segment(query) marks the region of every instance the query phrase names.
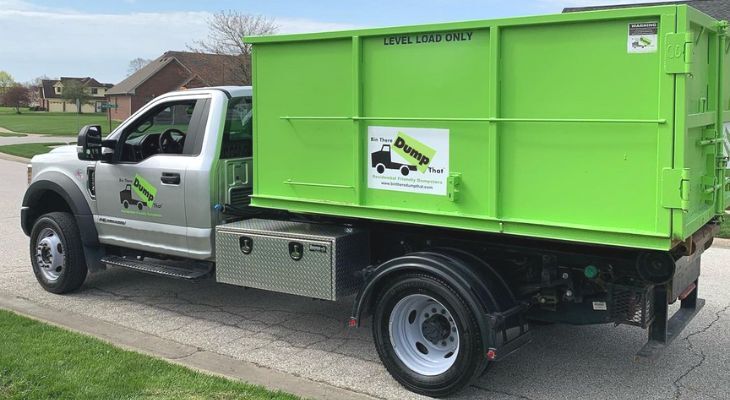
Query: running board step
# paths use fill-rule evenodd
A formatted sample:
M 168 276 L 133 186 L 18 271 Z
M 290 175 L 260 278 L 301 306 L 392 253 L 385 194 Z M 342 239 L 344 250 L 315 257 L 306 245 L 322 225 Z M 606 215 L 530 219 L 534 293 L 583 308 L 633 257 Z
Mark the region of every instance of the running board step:
M 209 275 L 213 269 L 213 263 L 190 262 L 170 261 L 163 260 L 143 261 L 132 258 L 111 255 L 103 257 L 100 261 L 105 264 L 113 266 L 125 268 L 149 274 L 187 280 L 195 280 L 203 278 Z

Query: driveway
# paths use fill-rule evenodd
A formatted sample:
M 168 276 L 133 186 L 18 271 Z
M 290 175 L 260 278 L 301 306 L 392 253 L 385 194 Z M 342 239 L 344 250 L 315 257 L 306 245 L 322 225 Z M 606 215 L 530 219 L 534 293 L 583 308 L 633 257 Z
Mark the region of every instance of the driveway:
M 52 310 L 67 310 L 93 318 L 297 376 L 385 399 L 414 399 L 422 398 L 404 390 L 389 377 L 379 360 L 371 339 L 369 326 L 354 331 L 344 326 L 351 307 L 349 303 L 333 303 L 206 282 L 191 283 L 154 277 L 130 271 L 113 269 L 90 277 L 82 290 L 70 295 L 58 296 L 43 291 L 33 278 L 28 259 L 28 241 L 19 228 L 18 211 L 25 186 L 26 173 L 24 164 L 0 160 L 0 255 L 5 278 L 0 280 L 0 295 L 21 298 Z M 637 328 L 609 325 L 584 327 L 554 326 L 536 327 L 534 341 L 506 360 L 492 366 L 476 384 L 460 394 L 458 399 L 617 399 L 630 398 L 653 399 L 723 399 L 730 396 L 730 290 L 730 249 L 715 247 L 706 252 L 700 289 L 708 304 L 678 339 L 657 361 L 636 363 L 633 356 L 646 340 L 646 332 Z

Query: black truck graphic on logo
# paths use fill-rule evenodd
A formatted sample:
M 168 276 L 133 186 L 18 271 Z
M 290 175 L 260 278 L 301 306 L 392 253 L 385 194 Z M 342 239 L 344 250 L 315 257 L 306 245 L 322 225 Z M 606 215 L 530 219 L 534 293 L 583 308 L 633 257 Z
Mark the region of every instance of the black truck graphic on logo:
M 386 169 L 400 170 L 400 171 L 403 176 L 407 176 L 412 171 L 416 171 L 417 167 L 414 165 L 402 164 L 391 161 L 391 146 L 387 144 L 383 144 L 380 151 L 376 151 L 371 154 L 371 159 L 372 167 L 374 167 L 379 174 L 384 173 Z
M 142 210 L 144 205 L 142 201 L 137 200 L 132 197 L 132 193 L 131 184 L 126 184 L 125 189 L 120 192 L 120 201 L 124 208 L 128 209 L 130 205 L 135 206 L 140 210 Z

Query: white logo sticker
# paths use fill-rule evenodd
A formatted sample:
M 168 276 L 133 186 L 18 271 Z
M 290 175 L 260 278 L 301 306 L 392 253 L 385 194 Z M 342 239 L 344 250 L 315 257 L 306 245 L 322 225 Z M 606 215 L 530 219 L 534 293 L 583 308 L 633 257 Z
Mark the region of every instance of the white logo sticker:
M 368 130 L 367 160 L 368 188 L 386 190 L 439 195 L 447 195 L 447 180 L 449 173 L 449 129 L 388 127 L 370 126 Z

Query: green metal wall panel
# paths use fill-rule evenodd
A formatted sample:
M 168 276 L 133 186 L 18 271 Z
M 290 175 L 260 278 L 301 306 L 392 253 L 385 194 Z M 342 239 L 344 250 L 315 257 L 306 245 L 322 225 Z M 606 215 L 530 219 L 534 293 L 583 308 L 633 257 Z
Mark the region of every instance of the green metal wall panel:
M 718 139 L 717 125 L 730 105 L 723 93 L 720 23 L 685 6 L 662 6 L 534 17 L 249 39 L 254 45 L 255 134 L 255 206 L 594 243 L 667 250 L 711 219 L 724 202 L 724 191 L 708 191 L 725 177 L 718 172 L 719 142 L 704 143 L 709 134 Z M 411 155 L 399 153 L 399 143 Z

